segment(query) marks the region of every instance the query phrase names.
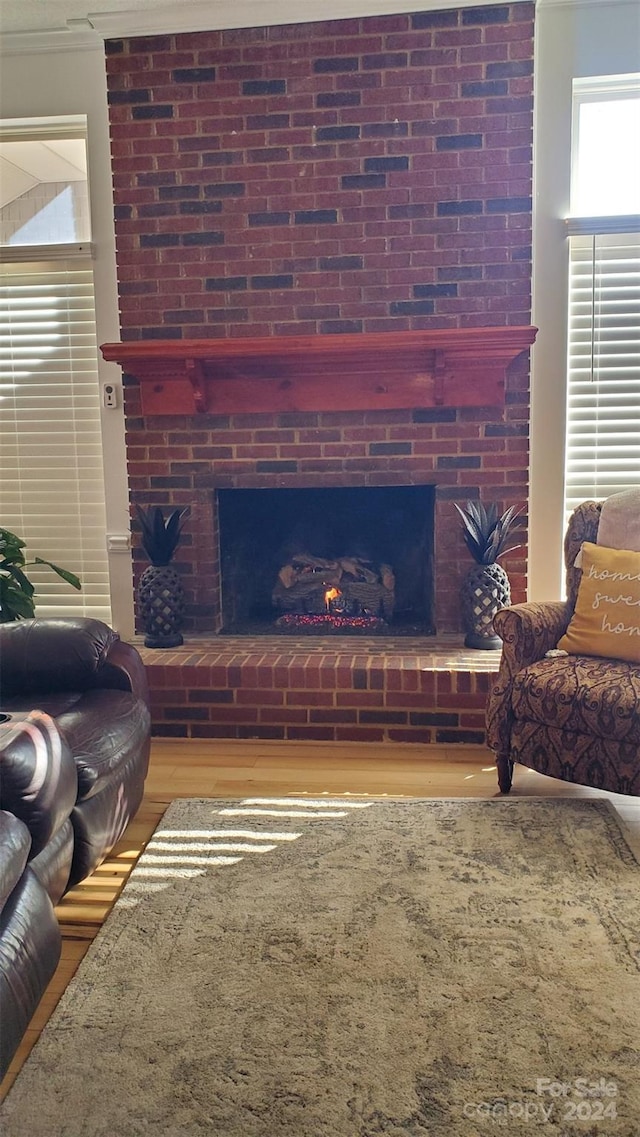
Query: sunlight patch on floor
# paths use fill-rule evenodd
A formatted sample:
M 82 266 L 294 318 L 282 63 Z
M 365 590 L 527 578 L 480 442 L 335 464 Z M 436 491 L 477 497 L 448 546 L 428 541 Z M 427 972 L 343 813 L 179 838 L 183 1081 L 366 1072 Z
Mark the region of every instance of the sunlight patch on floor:
M 201 842 L 187 842 L 159 841 L 151 840 L 147 847 L 147 861 L 149 851 L 169 851 L 177 853 L 205 853 L 213 849 L 220 853 L 263 853 L 271 851 L 277 848 L 276 844 L 250 844 L 238 842 L 225 842 L 214 845 Z M 209 861 L 206 856 L 203 861 Z
M 238 807 L 236 808 L 227 808 L 219 812 L 223 815 L 230 816 L 267 816 L 272 817 L 281 816 L 298 819 L 303 818 L 338 818 L 347 816 L 347 810 L 326 810 L 318 812 L 299 810 L 284 809 L 276 810 L 260 807 Z
M 148 895 L 169 886 L 175 880 L 204 876 L 210 869 L 239 863 L 246 855 L 276 853 L 283 843 L 297 840 L 304 836 L 302 831 L 269 830 L 229 827 L 190 830 L 165 828 L 162 822 L 149 842 L 118 902 L 121 907 L 130 908 L 136 906 Z M 356 801 L 323 796 L 319 797 L 253 797 L 244 799 L 236 805 L 222 806 L 211 811 L 212 817 L 223 818 L 245 817 L 320 820 L 353 816 L 355 811 L 370 808 L 374 800 Z
M 159 830 L 159 835 L 163 838 L 181 838 L 190 839 L 194 838 L 212 840 L 234 838 L 259 841 L 267 840 L 272 841 L 291 841 L 300 837 L 301 833 L 289 832 L 258 831 L 245 829 L 195 830 Z
M 298 806 L 321 808 L 326 808 L 335 805 L 335 802 L 317 798 L 316 799 L 288 797 L 280 799 L 276 798 L 263 797 L 247 798 L 243 800 L 243 805 L 252 806 L 258 805 L 279 806 L 289 806 L 293 805 Z M 353 809 L 357 809 L 368 808 L 371 803 L 363 802 L 353 802 L 340 800 L 339 804 L 342 808 Z
M 144 876 L 161 876 L 165 878 L 193 877 L 203 875 L 203 870 L 196 868 L 190 868 L 185 863 L 184 867 L 177 867 L 173 868 L 166 864 L 157 868 L 152 865 L 145 865 L 139 866 L 138 874 L 138 878 Z M 221 856 L 207 859 L 207 867 L 223 865 L 234 864 L 241 860 L 241 857 L 233 857 Z

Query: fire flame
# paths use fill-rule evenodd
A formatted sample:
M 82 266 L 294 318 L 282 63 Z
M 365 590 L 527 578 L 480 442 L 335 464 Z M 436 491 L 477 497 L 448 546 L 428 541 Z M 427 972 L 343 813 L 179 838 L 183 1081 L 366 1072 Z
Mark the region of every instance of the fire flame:
M 341 595 L 341 591 L 333 587 L 325 592 L 325 603 L 327 611 L 331 610 L 330 609 L 330 605 L 331 601 L 335 599 Z

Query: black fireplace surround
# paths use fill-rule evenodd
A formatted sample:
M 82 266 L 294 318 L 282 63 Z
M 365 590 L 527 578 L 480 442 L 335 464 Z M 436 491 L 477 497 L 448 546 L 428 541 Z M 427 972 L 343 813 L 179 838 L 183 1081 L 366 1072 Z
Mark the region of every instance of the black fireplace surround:
M 329 559 L 352 557 L 375 565 L 391 565 L 395 579 L 395 599 L 392 617 L 370 631 L 389 635 L 434 634 L 434 529 L 435 485 L 404 485 L 392 486 L 244 489 L 218 489 L 215 504 L 219 521 L 223 625 L 221 634 L 270 634 L 289 631 L 296 635 L 301 629 L 286 629 L 276 623 L 280 614 L 271 597 L 281 569 L 298 554 Z M 340 620 L 340 633 L 362 632 L 362 626 L 351 629 Z M 329 626 L 320 630 L 320 634 L 334 630 Z

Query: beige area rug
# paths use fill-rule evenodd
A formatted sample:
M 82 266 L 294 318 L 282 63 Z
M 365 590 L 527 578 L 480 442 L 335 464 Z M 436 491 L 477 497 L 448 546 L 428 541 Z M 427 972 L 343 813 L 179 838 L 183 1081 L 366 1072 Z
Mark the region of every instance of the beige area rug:
M 473 1137 L 492 1133 L 637 1137 L 640 1130 L 639 870 L 608 802 L 593 800 L 403 800 L 306 798 L 175 801 L 168 812 L 0 1111 L 0 1132 L 7 1137 Z

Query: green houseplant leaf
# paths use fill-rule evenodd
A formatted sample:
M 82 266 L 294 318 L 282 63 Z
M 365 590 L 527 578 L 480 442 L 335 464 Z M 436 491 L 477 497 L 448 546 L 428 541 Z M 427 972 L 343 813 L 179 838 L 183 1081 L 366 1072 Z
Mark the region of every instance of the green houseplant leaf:
M 6 623 L 21 619 L 34 617 L 35 612 L 34 587 L 25 570 L 33 565 L 46 565 L 67 583 L 77 590 L 81 590 L 81 582 L 75 574 L 45 559 L 36 556 L 31 560 L 27 560 L 24 551 L 26 543 L 15 534 L 5 528 L 0 528 L 0 623 Z
M 81 590 L 81 584 L 79 578 L 69 570 L 62 568 L 54 563 L 39 557 L 35 557 L 33 563 L 46 565 L 52 569 L 57 575 L 71 585 L 75 590 Z
M 32 597 L 34 593 L 34 587 L 22 569 L 15 565 L 7 564 L 3 566 L 8 577 L 12 577 L 15 583 L 24 593 L 27 597 Z
M 35 612 L 35 606 L 31 597 L 8 575 L 4 575 L 0 570 L 0 623 L 12 622 L 18 619 L 34 617 Z

